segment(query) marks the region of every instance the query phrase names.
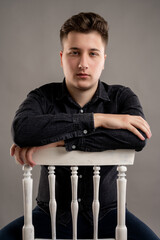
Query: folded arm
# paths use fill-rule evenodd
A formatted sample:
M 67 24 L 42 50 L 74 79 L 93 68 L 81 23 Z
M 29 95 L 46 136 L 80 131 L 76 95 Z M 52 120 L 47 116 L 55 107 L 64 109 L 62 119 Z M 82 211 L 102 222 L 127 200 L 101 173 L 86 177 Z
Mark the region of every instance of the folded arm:
M 43 94 L 38 90 L 32 92 L 28 95 L 26 100 L 22 103 L 17 112 L 12 125 L 12 134 L 14 142 L 20 147 L 25 147 L 40 146 L 63 140 L 80 137 L 84 136 L 83 130 L 87 129 L 89 134 L 94 131 L 94 127 L 93 114 L 91 113 L 78 114 L 76 113 L 65 113 L 64 108 L 58 105 L 57 102 L 50 103 Z M 58 110 L 55 108 L 59 108 Z
M 12 155 L 17 155 L 17 161 L 21 163 L 26 161 L 26 155 L 30 160 L 31 164 L 34 164 L 29 156 L 41 146 L 45 145 L 44 147 L 52 146 L 54 147 L 60 143 L 61 146 L 65 146 L 68 151 L 73 150 L 71 147 L 75 142 L 78 147 L 77 150 L 92 151 L 98 151 L 110 149 L 127 148 L 135 149 L 138 151 L 144 147 L 145 143 L 145 139 L 151 137 L 151 133 L 149 125 L 144 119 L 143 112 L 138 99 L 131 91 L 127 97 L 127 93 L 124 91 L 126 98 L 119 106 L 118 114 L 104 113 L 92 113 L 76 114 L 59 112 L 59 113 L 49 110 L 54 107 L 44 101 L 46 101 L 42 93 L 38 90 L 30 93 L 27 98 L 22 104 L 16 114 L 12 127 L 13 138 L 16 145 L 13 145 L 11 149 Z M 85 128 L 87 130 L 87 134 L 83 132 Z M 119 101 L 121 101 L 121 97 L 119 97 Z

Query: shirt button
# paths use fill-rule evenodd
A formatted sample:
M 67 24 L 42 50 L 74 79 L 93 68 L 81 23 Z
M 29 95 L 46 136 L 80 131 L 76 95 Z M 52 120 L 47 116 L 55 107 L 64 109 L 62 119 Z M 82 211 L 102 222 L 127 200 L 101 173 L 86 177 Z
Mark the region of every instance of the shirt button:
M 72 145 L 72 149 L 76 149 L 76 146 L 74 145 Z
M 80 199 L 79 197 L 78 202 L 81 202 L 81 198 Z
M 89 132 L 87 130 L 83 130 L 83 133 L 86 134 Z
M 82 175 L 79 175 L 79 178 L 82 178 Z
M 80 109 L 80 113 L 83 113 L 84 112 L 83 109 Z

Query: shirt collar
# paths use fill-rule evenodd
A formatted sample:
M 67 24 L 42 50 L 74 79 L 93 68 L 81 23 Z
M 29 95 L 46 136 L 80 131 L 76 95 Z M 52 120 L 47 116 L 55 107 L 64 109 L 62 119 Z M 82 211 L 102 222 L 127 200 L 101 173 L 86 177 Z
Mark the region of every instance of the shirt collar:
M 61 100 L 66 97 L 70 95 L 68 91 L 66 86 L 65 79 L 64 79 L 62 83 L 62 86 L 59 92 L 57 93 L 58 95 L 56 99 L 59 100 Z
M 110 101 L 110 100 L 107 89 L 105 89 L 103 82 L 102 82 L 99 80 L 98 86 L 96 91 L 93 97 L 94 98 L 98 99 L 99 98 L 105 101 Z
M 96 91 L 92 99 L 94 101 L 98 100 L 96 99 L 101 99 L 105 101 L 110 101 L 109 94 L 108 96 L 108 92 L 105 88 L 103 82 L 102 82 L 99 80 L 98 86 Z M 69 97 L 70 95 L 67 89 L 65 80 L 64 78 L 62 85 L 61 91 L 59 91 L 58 95 L 57 100 L 61 100 L 66 97 Z

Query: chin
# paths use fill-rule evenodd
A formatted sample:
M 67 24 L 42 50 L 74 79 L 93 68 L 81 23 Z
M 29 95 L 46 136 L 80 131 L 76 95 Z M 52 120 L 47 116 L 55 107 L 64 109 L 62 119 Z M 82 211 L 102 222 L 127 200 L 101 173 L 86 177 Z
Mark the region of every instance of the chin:
M 96 87 L 94 86 L 98 86 L 97 85 L 96 81 L 95 84 L 92 80 L 91 82 L 91 79 L 83 79 L 77 78 L 79 79 L 75 78 L 74 79 L 74 87 L 80 90 L 85 91 L 89 90 Z
M 78 86 L 77 84 L 77 89 L 84 91 L 90 90 L 92 87 L 92 86 L 85 84 L 87 85 L 83 84 L 79 84 Z

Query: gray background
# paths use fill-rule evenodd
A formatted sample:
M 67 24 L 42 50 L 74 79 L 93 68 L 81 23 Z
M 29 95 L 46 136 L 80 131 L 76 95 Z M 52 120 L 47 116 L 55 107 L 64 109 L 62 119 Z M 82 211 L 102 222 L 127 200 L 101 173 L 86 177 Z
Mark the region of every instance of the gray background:
M 144 150 L 136 155 L 135 165 L 128 168 L 128 190 L 127 194 L 128 208 L 141 219 L 146 222 L 160 237 L 160 209 L 159 205 L 160 201 L 160 181 L 159 170 L 160 166 L 159 159 L 160 154 L 159 141 L 159 122 L 160 118 L 159 97 L 159 91 L 160 87 L 159 76 L 160 62 L 159 64 L 160 50 L 160 0 L 154 0 L 83 0 L 79 1 L 73 0 L 59 1 L 47 0 L 0 0 L 0 106 L 1 115 L 0 118 L 0 152 L 1 156 L 0 167 L 0 228 L 23 213 L 21 180 L 22 176 L 21 166 L 17 166 L 14 161 L 9 155 L 9 149 L 12 142 L 10 131 L 10 127 L 16 110 L 29 91 L 39 86 L 52 81 L 61 81 L 63 77 L 63 73 L 60 64 L 59 53 L 60 49 L 59 38 L 59 30 L 64 21 L 72 15 L 82 11 L 93 11 L 98 13 L 108 20 L 110 28 L 110 34 L 107 52 L 108 56 L 105 68 L 101 79 L 110 84 L 122 84 L 130 87 L 138 95 L 143 106 L 146 117 L 151 126 L 153 136 Z M 38 166 L 33 172 L 36 179 L 34 187 L 35 191 L 34 200 L 37 193 L 37 188 L 39 172 Z

